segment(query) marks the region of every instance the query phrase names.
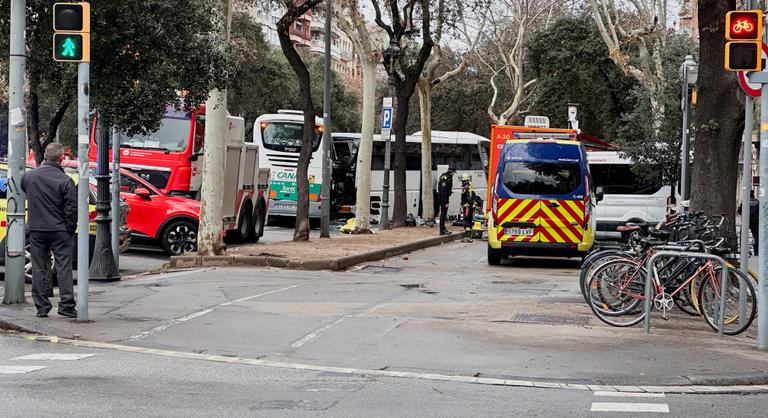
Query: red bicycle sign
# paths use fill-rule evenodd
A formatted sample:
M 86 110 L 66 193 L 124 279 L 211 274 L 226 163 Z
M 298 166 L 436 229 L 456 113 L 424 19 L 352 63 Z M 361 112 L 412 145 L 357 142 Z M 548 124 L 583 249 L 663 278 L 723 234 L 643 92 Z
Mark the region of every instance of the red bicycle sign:
M 746 19 L 741 19 L 734 23 L 732 27 L 732 32 L 739 34 L 743 32 L 746 33 L 752 33 L 755 27 L 753 23 Z

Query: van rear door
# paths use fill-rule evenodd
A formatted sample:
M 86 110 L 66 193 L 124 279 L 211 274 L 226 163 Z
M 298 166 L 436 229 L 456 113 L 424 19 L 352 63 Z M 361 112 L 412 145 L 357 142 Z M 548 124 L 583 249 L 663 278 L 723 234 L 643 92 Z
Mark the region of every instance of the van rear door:
M 584 236 L 586 188 L 584 161 L 579 145 L 544 141 L 534 142 L 506 143 L 503 164 L 500 168 L 501 174 L 498 186 L 500 200 L 497 204 L 497 222 L 500 241 L 506 241 L 575 244 L 581 243 Z

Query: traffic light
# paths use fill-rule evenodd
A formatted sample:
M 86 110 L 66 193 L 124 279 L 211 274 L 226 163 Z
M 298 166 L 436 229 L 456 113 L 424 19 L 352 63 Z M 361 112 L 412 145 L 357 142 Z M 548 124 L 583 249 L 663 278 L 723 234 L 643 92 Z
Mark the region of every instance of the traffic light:
M 54 28 L 53 43 L 53 60 L 60 62 L 90 62 L 90 3 L 80 2 L 78 3 L 55 3 L 53 6 L 53 24 Z
M 726 18 L 726 39 L 729 41 L 762 41 L 763 27 L 763 11 L 755 10 L 750 11 L 736 11 L 728 12 Z
M 730 71 L 759 71 L 763 70 L 762 53 L 763 21 L 763 12 L 759 10 L 750 10 L 746 11 L 732 11 L 727 13 L 726 18 L 726 39 L 731 42 L 726 42 L 725 59 L 725 68 Z
M 732 71 L 762 71 L 762 57 L 761 42 L 729 42 L 726 44 L 725 61 L 727 70 Z

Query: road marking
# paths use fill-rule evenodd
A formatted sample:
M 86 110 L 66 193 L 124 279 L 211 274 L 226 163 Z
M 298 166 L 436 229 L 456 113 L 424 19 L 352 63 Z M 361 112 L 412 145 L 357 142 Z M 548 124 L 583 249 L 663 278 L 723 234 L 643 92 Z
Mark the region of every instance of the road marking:
M 375 311 L 387 305 L 387 303 L 382 303 L 371 308 L 362 313 L 356 314 L 352 314 L 346 315 L 329 324 L 326 325 L 316 330 L 311 332 L 292 344 L 291 345 L 292 348 L 298 348 L 302 346 L 316 338 L 327 331 L 331 329 L 342 322 L 346 319 L 353 318 L 358 318 L 366 316 Z
M 141 339 L 176 325 L 207 314 L 214 311 L 211 309 L 206 309 L 201 311 L 196 312 L 177 318 L 168 321 L 159 326 L 147 331 L 142 332 L 139 334 L 134 335 L 128 338 L 129 341 L 133 341 Z
M 97 354 L 84 354 L 62 353 L 39 353 L 35 354 L 31 354 L 10 359 L 13 360 L 43 360 L 66 361 L 74 361 L 95 356 Z
M 0 365 L 0 374 L 24 374 L 46 368 L 46 366 L 4 366 Z
M 286 287 L 266 292 L 222 303 L 213 306 L 181 317 L 169 320 L 154 328 L 129 337 L 127 341 L 135 341 L 146 337 L 192 319 L 200 317 L 209 313 L 213 312 L 213 307 L 220 306 L 227 306 L 253 299 L 299 287 L 301 285 L 293 285 Z
M 652 398 L 665 398 L 665 395 L 662 393 L 647 393 L 627 392 L 605 391 L 596 391 L 593 396 L 614 397 L 629 397 Z
M 290 286 L 262 293 L 234 300 L 219 304 L 218 306 L 227 306 L 246 301 L 277 293 L 299 287 L 299 284 Z
M 248 365 L 284 369 L 339 373 L 337 374 L 371 377 L 377 376 L 381 377 L 414 379 L 431 381 L 465 383 L 512 387 L 548 387 L 554 389 L 584 390 L 586 386 L 563 383 L 548 382 L 545 386 L 539 386 L 545 383 L 525 380 L 512 380 L 496 378 L 482 378 L 467 376 L 430 373 L 422 373 L 398 371 L 394 370 L 366 369 L 349 368 L 248 358 L 234 357 L 149 348 L 111 343 L 105 343 L 83 340 L 74 340 L 51 336 L 24 335 L 25 340 L 71 345 L 71 346 L 159 356 L 164 357 L 232 364 Z M 768 386 L 718 386 L 723 393 L 768 393 Z M 710 391 L 698 391 L 695 385 L 682 386 L 678 385 L 658 386 L 657 390 L 667 393 L 713 393 Z
M 611 403 L 593 402 L 590 412 L 645 412 L 666 413 L 670 412 L 667 404 L 641 403 Z

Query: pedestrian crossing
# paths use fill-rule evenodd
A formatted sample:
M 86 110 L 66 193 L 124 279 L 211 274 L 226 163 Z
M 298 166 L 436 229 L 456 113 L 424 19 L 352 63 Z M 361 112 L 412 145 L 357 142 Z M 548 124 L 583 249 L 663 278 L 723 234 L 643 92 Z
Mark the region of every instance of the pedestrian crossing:
M 18 362 L 33 361 L 37 362 L 58 361 L 77 361 L 95 356 L 97 354 L 79 353 L 37 353 L 15 357 L 10 359 L 9 362 Z M 0 375 L 5 374 L 25 374 L 45 369 L 51 367 L 48 365 L 43 365 L 39 364 L 31 365 L 21 365 L 15 364 L 11 365 L 7 364 L 0 364 Z
M 598 398 L 622 398 L 626 398 L 627 402 L 592 402 L 590 412 L 615 412 L 646 413 L 670 413 L 669 405 L 665 402 L 658 402 L 665 398 L 664 393 L 643 393 L 625 392 L 603 391 L 598 391 L 593 394 Z M 644 401 L 639 402 L 640 398 Z M 653 400 L 659 400 L 654 403 Z

